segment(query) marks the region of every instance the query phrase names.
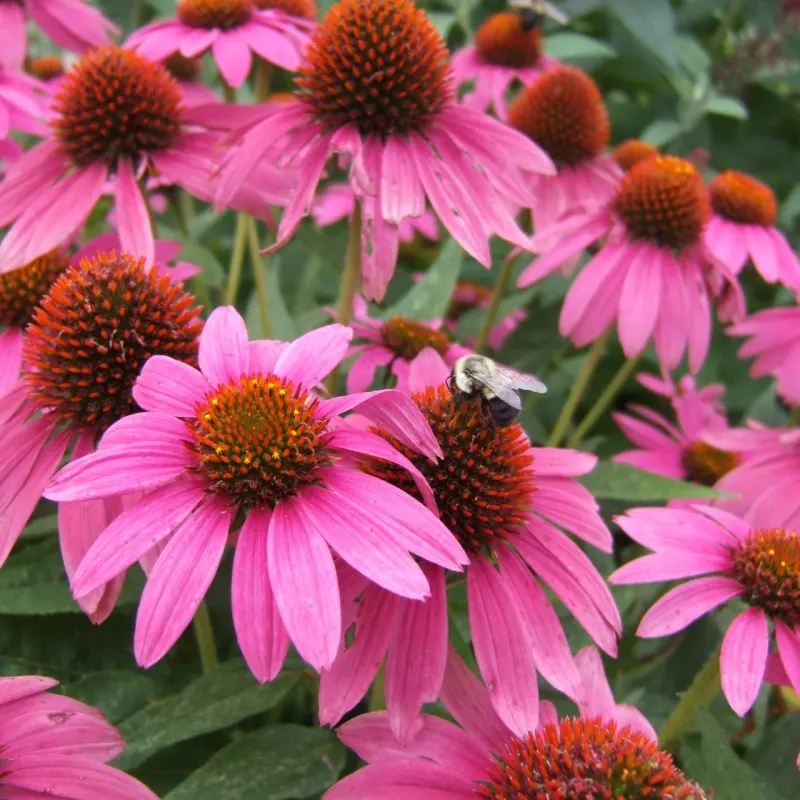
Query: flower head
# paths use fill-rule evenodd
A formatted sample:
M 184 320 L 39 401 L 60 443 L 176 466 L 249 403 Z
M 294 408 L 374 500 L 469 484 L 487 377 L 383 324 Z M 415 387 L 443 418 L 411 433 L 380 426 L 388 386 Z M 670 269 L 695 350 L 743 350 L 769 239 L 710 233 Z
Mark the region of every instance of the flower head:
M 652 727 L 637 709 L 615 704 L 597 652 L 588 647 L 578 654 L 583 692 L 579 716 L 560 718 L 550 702 L 541 703 L 538 726 L 518 728 L 495 715 L 490 703 L 490 689 L 482 685 L 452 650 L 449 656 L 440 699 L 457 723 L 424 714 L 420 733 L 407 745 L 394 740 L 385 712 L 366 713 L 345 723 L 338 731 L 340 738 L 366 762 L 367 766 L 338 782 L 324 796 L 324 800 L 342 800 L 355 797 L 400 796 L 412 786 L 414 798 L 425 800 L 473 797 L 495 800 L 526 798 L 551 798 L 555 800 L 612 797 L 616 800 L 639 800 L 644 797 L 671 800 L 708 800 L 708 796 L 674 765 L 671 755 L 659 750 Z M 533 692 L 526 700 L 527 705 L 538 702 Z
M 120 238 L 126 251 L 144 257 L 148 266 L 154 262 L 154 242 L 147 209 L 137 181 L 152 166 L 164 177 L 202 197 L 211 196 L 208 186 L 215 136 L 188 127 L 179 87 L 163 67 L 130 50 L 111 46 L 90 51 L 63 77 L 55 94 L 49 136 L 21 157 L 7 171 L 0 187 L 0 226 L 15 221 L 0 245 L 0 273 L 27 263 L 63 242 L 79 229 L 112 178 L 117 208 Z
M 255 7 L 262 10 L 271 9 L 279 10 L 289 15 L 310 20 L 316 20 L 318 12 L 317 6 L 315 0 L 254 0 Z
M 300 64 L 313 18 L 301 14 L 293 15 L 289 9 L 280 8 L 281 4 L 258 3 L 253 0 L 179 0 L 176 19 L 153 22 L 136 31 L 125 44 L 157 62 L 177 53 L 185 57 L 196 57 L 210 49 L 222 76 L 229 86 L 236 88 L 242 86 L 250 72 L 254 54 L 268 62 L 289 71 L 295 71 Z
M 657 155 L 634 164 L 623 177 L 607 208 L 573 215 L 547 229 L 537 231 L 533 246 L 540 246 L 543 254 L 522 272 L 517 284 L 523 287 L 541 279 L 580 254 L 586 247 L 605 236 L 605 242 L 585 266 L 568 291 L 561 313 L 560 332 L 571 337 L 577 346 L 584 346 L 598 337 L 616 321 L 620 342 L 627 357 L 635 357 L 653 339 L 662 367 L 669 370 L 676 368 L 687 350 L 690 369 L 695 374 L 706 359 L 711 335 L 711 300 L 717 299 L 719 316 L 726 321 L 744 316 L 744 296 L 735 275 L 711 259 L 702 239 L 711 212 L 708 191 L 695 167 L 683 158 Z
M 521 180 L 522 171 L 551 173 L 553 164 L 533 143 L 490 117 L 456 104 L 447 61 L 447 50 L 438 31 L 411 0 L 343 0 L 332 7 L 312 37 L 301 72 L 295 83 L 295 99 L 287 103 L 267 103 L 255 111 L 237 112 L 233 124 L 197 110 L 205 122 L 234 130 L 227 137 L 232 146 L 222 166 L 217 204 L 226 205 L 262 159 L 274 165 L 291 165 L 299 174 L 293 196 L 282 217 L 274 250 L 283 246 L 293 235 L 303 217 L 311 211 L 318 183 L 332 154 L 338 156 L 362 210 L 362 286 L 367 299 L 382 299 L 396 263 L 401 223 L 424 214 L 427 202 L 458 243 L 486 267 L 490 266 L 489 238 L 494 234 L 525 248 L 530 240 L 514 222 L 515 209 L 528 198 Z
M 157 800 L 156 796 L 138 780 L 106 764 L 123 752 L 124 742 L 118 730 L 107 722 L 102 714 L 92 707 L 68 697 L 47 692 L 59 682 L 50 678 L 36 676 L 0 677 L 0 707 L 4 723 L 2 739 L 3 763 L 0 772 L 0 792 L 9 798 L 42 796 L 75 800 L 90 800 L 99 796 L 113 797 L 119 800 Z
M 654 552 L 620 567 L 609 579 L 615 584 L 634 584 L 695 578 L 672 589 L 651 607 L 640 623 L 637 635 L 648 638 L 666 636 L 683 629 L 700 617 L 737 596 L 750 608 L 737 615 L 724 635 L 720 659 L 723 692 L 734 711 L 742 717 L 750 710 L 763 683 L 771 639 L 773 635 L 782 661 L 795 689 L 800 688 L 800 538 L 794 531 L 783 528 L 755 528 L 737 516 L 717 509 L 696 506 L 693 510 L 645 508 L 631 510 L 616 521 L 632 539 Z
M 537 26 L 529 24 L 518 12 L 507 11 L 495 14 L 486 19 L 477 30 L 474 44 L 466 46 L 454 54 L 452 61 L 453 77 L 457 85 L 472 80 L 475 88 L 463 98 L 465 103 L 481 111 L 493 107 L 500 119 L 506 119 L 508 112 L 506 98 L 509 89 L 516 80 L 524 84 L 532 84 L 543 71 L 559 63 L 543 53 L 541 29 Z
M 400 464 L 414 474 L 425 502 L 433 508 L 432 494 L 417 469 L 376 436 L 341 425 L 338 415 L 354 408 L 388 426 L 407 445 L 436 458 L 440 451 L 424 419 L 405 394 L 391 390 L 320 401 L 313 389 L 344 357 L 352 332 L 339 324 L 315 330 L 290 344 L 274 341 L 248 342 L 244 321 L 231 307 L 213 311 L 201 336 L 197 369 L 165 355 L 149 359 L 134 387 L 134 399 L 147 413 L 130 416 L 108 429 L 96 452 L 67 466 L 51 483 L 46 496 L 63 502 L 87 501 L 127 492 L 149 492 L 101 533 L 72 577 L 73 593 L 79 597 L 114 579 L 155 546 L 162 546 L 139 604 L 134 645 L 138 662 L 147 667 L 162 658 L 190 622 L 218 568 L 234 521 L 242 516 L 233 564 L 232 601 L 235 628 L 246 660 L 259 680 L 273 679 L 280 670 L 291 638 L 301 655 L 317 669 L 330 668 L 342 634 L 338 580 L 332 550 L 347 564 L 391 593 L 422 600 L 431 589 L 412 553 L 455 570 L 467 560 L 461 548 L 433 513 L 401 491 L 352 468 L 352 458 L 369 453 Z
M 469 616 L 476 658 L 498 715 L 511 727 L 536 727 L 537 716 L 535 671 L 539 672 L 555 687 L 572 697 L 580 696 L 579 679 L 561 624 L 539 580 L 549 586 L 603 649 L 614 654 L 621 623 L 614 602 L 593 564 L 559 527 L 608 552 L 611 536 L 598 514 L 594 498 L 573 479 L 593 469 L 595 457 L 573 451 L 533 447 L 519 424 L 498 429 L 483 413 L 480 403 L 457 402 L 446 385 L 450 370 L 433 350 L 427 349 L 410 365 L 409 380 L 412 400 L 428 422 L 441 448 L 442 458 L 435 463 L 424 460 L 381 424 L 368 427 L 418 468 L 432 492 L 444 523 L 469 556 L 466 577 Z M 355 583 L 347 615 L 356 622 L 356 637 L 341 641 L 340 654 L 330 671 L 322 674 L 320 688 L 320 720 L 333 724 L 362 698 L 386 653 L 386 686 L 388 718 L 395 735 L 406 742 L 420 729 L 420 706 L 437 698 L 443 677 L 448 629 L 443 570 L 434 568 L 436 590 L 427 604 L 399 599 L 388 605 L 383 592 L 364 592 L 364 585 Z M 362 470 L 420 498 L 419 486 L 408 481 L 403 472 L 379 456 L 360 459 Z M 422 651 L 430 656 L 424 662 L 413 655 Z
M 624 171 L 628 172 L 633 166 L 654 156 L 660 155 L 660 151 L 655 146 L 640 140 L 634 139 L 628 139 L 616 146 L 611 153 L 612 157 Z
M 710 197 L 713 214 L 705 235 L 706 246 L 711 254 L 732 272 L 738 274 L 750 259 L 763 278 L 770 283 L 780 282 L 794 290 L 800 289 L 800 261 L 783 234 L 776 226 L 778 208 L 774 193 L 765 184 L 746 174 L 730 170 L 717 175 L 709 184 Z

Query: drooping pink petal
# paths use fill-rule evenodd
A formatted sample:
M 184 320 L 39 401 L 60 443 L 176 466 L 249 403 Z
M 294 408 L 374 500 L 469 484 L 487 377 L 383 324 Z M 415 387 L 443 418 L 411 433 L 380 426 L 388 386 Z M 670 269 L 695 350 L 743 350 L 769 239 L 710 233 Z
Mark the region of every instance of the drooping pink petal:
M 180 524 L 159 558 L 148 579 L 139 604 L 134 637 L 134 649 L 137 662 L 146 669 L 162 658 L 190 623 L 216 573 L 223 554 L 234 509 L 221 499 L 213 498 L 207 500 Z
M 231 306 L 223 306 L 214 310 L 205 324 L 200 340 L 198 356 L 198 364 L 203 375 L 213 387 L 232 382 L 236 382 L 249 371 L 248 335 L 244 321 L 239 313 Z
M 234 88 L 241 87 L 249 75 L 252 64 L 252 54 L 247 42 L 235 35 L 235 28 L 234 30 L 221 32 L 212 45 L 212 54 L 222 76 L 229 85 Z
M 39 694 L 54 686 L 58 685 L 59 681 L 52 678 L 37 676 L 21 676 L 17 677 L 6 677 L 0 678 L 0 705 L 4 705 L 19 699 Z
M 723 577 L 708 577 L 694 580 L 678 586 L 668 592 L 653 605 L 644 616 L 637 631 L 637 635 L 644 638 L 656 638 L 669 635 L 681 630 L 705 614 L 729 600 L 743 593 L 743 587 L 735 580 Z
M 305 499 L 303 495 L 278 502 L 272 516 L 268 537 L 268 570 L 276 604 L 291 639 L 301 656 L 318 670 L 329 669 L 338 651 L 341 634 L 341 606 L 336 569 L 327 543 L 317 528 L 307 523 L 299 508 Z
M 380 195 L 380 213 L 383 218 L 397 225 L 408 217 L 419 217 L 425 212 L 425 194 L 421 183 L 414 167 L 414 161 L 407 142 L 401 136 L 393 135 L 388 137 L 382 152 Z
M 641 243 L 636 246 L 635 254 L 628 268 L 620 300 L 620 312 L 618 320 L 618 330 L 621 344 L 624 352 L 630 358 L 637 356 L 643 349 L 654 330 L 658 314 L 662 277 L 659 258 L 654 258 L 656 247 Z
M 231 588 L 232 614 L 238 642 L 247 665 L 260 682 L 272 681 L 281 670 L 289 647 L 289 636 L 278 612 L 269 578 L 267 538 L 271 514 L 269 510 L 256 508 L 250 511 L 239 533 L 234 554 Z
M 121 156 L 117 163 L 115 192 L 117 215 L 117 228 L 122 249 L 136 258 L 143 257 L 147 268 L 153 264 L 155 255 L 155 246 L 152 228 L 146 204 L 138 184 L 131 159 L 127 156 Z
M 742 718 L 754 704 L 763 681 L 769 648 L 769 633 L 767 617 L 763 609 L 754 607 L 739 614 L 730 625 L 724 636 L 720 657 L 720 667 L 722 690 L 734 711 Z
M 800 634 L 796 628 L 794 630 L 781 620 L 775 620 L 775 634 L 781 661 L 791 684 L 795 691 L 800 691 Z
M 330 373 L 343 359 L 353 335 L 352 328 L 337 324 L 332 324 L 311 331 L 295 340 L 280 353 L 275 366 L 275 374 L 307 389 L 312 389 Z
M 361 353 L 351 366 L 347 376 L 346 387 L 348 394 L 367 391 L 372 385 L 377 367 L 387 366 L 395 357 L 393 352 L 386 348 L 369 346 Z
M 19 379 L 22 361 L 23 329 L 17 326 L 10 326 L 0 334 L 0 397 L 6 394 Z
M 410 362 L 408 374 L 409 391 L 413 393 L 421 392 L 430 387 L 438 387 L 445 383 L 449 376 L 451 371 L 440 355 L 432 347 L 426 347 Z
M 441 689 L 447 660 L 448 635 L 447 602 L 444 574 L 441 569 L 425 564 L 423 569 L 430 586 L 431 597 L 423 602 L 406 602 L 401 604 L 389 646 L 385 672 L 385 691 L 390 727 L 400 742 L 407 743 L 417 734 L 422 724 L 420 713 L 423 704 L 435 702 Z
M 212 390 L 211 385 L 202 373 L 188 364 L 163 355 L 153 355 L 145 363 L 133 388 L 133 396 L 140 407 L 146 411 L 166 413 L 181 417 L 192 417 L 195 413 L 197 404 L 203 401 Z
M 27 41 L 25 17 L 21 6 L 15 3 L 0 3 L 0 63 L 6 69 L 14 71 L 21 69 L 25 56 Z

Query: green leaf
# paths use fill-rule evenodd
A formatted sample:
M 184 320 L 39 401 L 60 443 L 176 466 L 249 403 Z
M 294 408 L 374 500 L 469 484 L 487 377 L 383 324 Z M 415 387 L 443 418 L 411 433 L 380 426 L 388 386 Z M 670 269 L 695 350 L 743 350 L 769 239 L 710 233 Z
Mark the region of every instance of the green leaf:
M 52 540 L 46 540 L 13 555 L 0 572 L 0 614 L 21 615 L 39 615 L 69 612 L 82 613 L 70 592 L 57 542 Z
M 677 66 L 677 56 L 675 22 L 673 11 L 669 0 L 614 0 L 607 6 L 614 10 L 623 25 L 639 43 L 646 52 L 650 53 L 672 70 Z
M 412 287 L 406 295 L 394 306 L 386 310 L 380 317 L 387 319 L 394 316 L 402 316 L 416 319 L 429 320 L 443 317 L 450 303 L 450 299 L 461 270 L 463 258 L 463 251 L 454 239 L 448 239 L 436 260 L 425 274 L 424 278 Z
M 798 777 L 796 761 L 800 744 L 800 713 L 793 713 L 771 724 L 767 730 L 761 743 L 747 755 L 747 762 L 763 776 L 768 776 L 771 781 L 787 800 L 793 800 L 797 797 Z
M 114 764 L 120 768 L 127 770 L 141 763 L 152 754 L 168 746 L 193 737 L 230 726 L 250 716 L 270 709 L 282 699 L 298 681 L 295 677 L 285 675 L 266 685 L 259 685 L 242 660 L 227 661 L 211 673 L 201 676 L 178 694 L 153 704 L 125 720 L 119 727 L 127 743 L 127 748 Z
M 725 732 L 715 718 L 708 710 L 698 709 L 696 728 L 700 735 L 699 747 L 691 747 L 693 736 L 686 741 L 681 753 L 687 774 L 702 785 L 707 792 L 713 790 L 716 797 L 727 800 L 782 800 L 781 796 L 735 753 L 731 747 Z
M 297 335 L 297 329 L 294 321 L 288 310 L 282 291 L 280 273 L 282 262 L 279 256 L 275 255 L 261 257 L 266 271 L 266 286 L 271 329 L 269 338 L 285 341 L 292 341 Z M 255 289 L 249 299 L 245 316 L 247 326 L 253 339 L 264 338 L 262 334 L 262 323 L 257 294 Z
M 606 43 L 592 37 L 577 33 L 569 32 L 560 32 L 545 37 L 545 49 L 546 54 L 561 61 L 601 60 L 616 57 L 616 51 Z
M 257 797 L 261 800 L 287 800 L 317 795 L 330 786 L 338 777 L 344 765 L 345 749 L 331 731 L 291 725 L 280 725 L 265 728 L 241 737 L 220 751 L 205 764 L 166 796 L 164 800 L 238 800 Z
M 667 119 L 657 119 L 652 122 L 642 133 L 640 137 L 643 141 L 647 142 L 659 148 L 667 144 L 676 138 L 681 134 L 683 129 L 680 123 L 675 120 Z
M 707 499 L 727 496 L 711 488 L 695 484 L 672 479 L 638 469 L 629 464 L 601 461 L 590 474 L 580 478 L 580 482 L 597 498 L 634 502 L 661 502 L 677 498 L 688 498 Z
M 730 117 L 735 119 L 746 120 L 749 115 L 747 108 L 741 101 L 734 97 L 720 96 L 714 96 L 705 104 L 705 109 L 707 113 Z
M 188 262 L 204 269 L 197 277 L 208 286 L 215 287 L 222 286 L 225 276 L 225 269 L 219 260 L 210 249 L 193 240 L 188 240 L 184 245 L 179 256 L 180 261 Z
M 132 715 L 146 705 L 153 702 L 163 693 L 158 681 L 149 675 L 143 673 L 117 669 L 94 672 L 82 679 L 64 686 L 65 694 L 101 710 L 112 724 Z

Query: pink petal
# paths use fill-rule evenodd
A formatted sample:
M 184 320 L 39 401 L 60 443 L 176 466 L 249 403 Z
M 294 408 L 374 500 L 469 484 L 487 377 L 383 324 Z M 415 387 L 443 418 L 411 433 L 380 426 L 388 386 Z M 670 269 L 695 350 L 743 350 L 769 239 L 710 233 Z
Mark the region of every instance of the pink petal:
M 334 324 L 313 330 L 292 342 L 279 356 L 275 366 L 275 374 L 280 377 L 291 380 L 295 386 L 301 385 L 307 389 L 313 388 L 325 378 L 344 358 L 353 335 L 352 329 L 338 324 Z
M 383 149 L 381 169 L 380 198 L 380 214 L 385 220 L 398 225 L 407 217 L 419 217 L 425 212 L 425 196 L 423 188 L 414 167 L 413 157 L 407 142 L 401 136 L 393 135 L 388 137 Z
M 779 655 L 784 668 L 794 690 L 800 692 L 800 635 L 797 630 L 793 630 L 781 620 L 775 620 L 775 632 Z
M 146 361 L 133 388 L 133 396 L 140 407 L 146 411 L 161 412 L 182 417 L 191 417 L 195 415 L 197 404 L 203 402 L 212 390 L 211 385 L 203 374 L 188 364 L 163 355 L 153 355 Z
M 24 60 L 27 42 L 25 18 L 22 8 L 14 3 L 1 3 L 0 8 L 0 49 L 2 66 L 9 70 L 14 71 L 21 69 Z
M 222 31 L 212 44 L 212 54 L 222 76 L 230 87 L 237 88 L 242 86 L 249 75 L 252 64 L 252 53 L 246 42 L 237 36 L 231 35 L 236 29 L 232 31 Z
M 625 353 L 629 358 L 636 356 L 643 350 L 654 329 L 658 315 L 662 276 L 656 247 L 639 244 L 629 265 L 621 293 L 618 326 L 620 342 Z
M 625 585 L 669 581 L 692 577 L 715 572 L 726 571 L 731 565 L 731 556 L 723 553 L 711 555 L 677 551 L 666 551 L 659 553 L 646 555 L 627 563 L 614 572 L 608 579 L 612 585 Z
M 395 357 L 393 352 L 383 347 L 370 347 L 365 348 L 351 366 L 347 376 L 346 388 L 348 394 L 366 391 L 372 385 L 377 367 L 387 366 Z
M 23 328 L 14 326 L 6 328 L 0 335 L 0 397 L 7 393 L 19 379 L 22 362 Z
M 239 646 L 249 668 L 260 682 L 272 681 L 281 670 L 289 647 L 289 637 L 278 611 L 269 578 L 267 538 L 271 514 L 268 509 L 253 509 L 249 513 L 239 533 L 234 554 L 231 590 L 233 620 Z
M 107 430 L 100 442 L 99 448 L 119 448 L 138 444 L 151 446 L 155 448 L 162 447 L 166 444 L 172 446 L 185 446 L 187 442 L 193 440 L 192 434 L 182 420 L 170 415 L 157 412 L 144 412 L 144 413 L 128 415 L 115 423 Z
M 190 623 L 217 571 L 226 545 L 229 529 L 235 509 L 221 499 L 214 498 L 207 500 L 188 518 L 177 529 L 159 558 L 149 577 L 139 604 L 134 639 L 134 650 L 138 664 L 146 668 L 160 660 L 172 646 Z
M 575 663 L 580 674 L 582 690 L 578 705 L 582 716 L 605 715 L 614 710 L 616 704 L 603 665 L 602 658 L 598 650 L 593 646 L 586 646 L 575 655 Z
M 430 387 L 436 388 L 445 383 L 450 375 L 451 371 L 440 355 L 430 347 L 426 347 L 410 362 L 408 374 L 409 391 L 413 393 L 421 392 Z
M 39 694 L 54 686 L 58 685 L 59 681 L 55 679 L 51 678 L 36 676 L 20 676 L 18 677 L 6 677 L 0 678 L 0 705 L 4 705 L 13 701 Z
M 593 470 L 597 463 L 597 457 L 591 454 L 578 451 L 558 448 L 534 447 L 531 452 L 535 459 L 534 468 L 537 475 L 553 477 L 575 477 L 587 474 Z
M 721 681 L 723 693 L 734 711 L 742 718 L 752 708 L 764 679 L 765 670 L 769 647 L 769 632 L 767 616 L 762 609 L 753 607 L 743 612 L 734 619 L 726 632 L 723 640 L 720 658 Z
M 670 635 L 686 627 L 705 614 L 734 597 L 742 595 L 743 587 L 735 580 L 723 577 L 709 577 L 694 580 L 678 586 L 668 592 L 650 608 L 643 618 L 637 631 L 637 635 L 644 638 L 655 638 Z
M 305 501 L 304 495 L 278 502 L 272 517 L 268 538 L 268 570 L 276 604 L 291 639 L 301 656 L 317 670 L 330 668 L 337 653 L 341 636 L 341 610 L 338 583 L 334 562 L 327 544 L 318 529 L 307 524 L 299 508 Z
M 244 321 L 239 313 L 231 306 L 223 306 L 214 310 L 205 324 L 200 340 L 198 359 L 200 370 L 214 388 L 229 383 L 237 383 L 249 370 L 248 334 Z
M 147 268 L 153 264 L 155 255 L 154 237 L 146 204 L 138 185 L 131 159 L 125 155 L 118 159 L 116 175 L 116 191 L 117 227 L 122 249 L 136 258 L 143 257 Z
M 249 347 L 250 371 L 264 375 L 274 374 L 276 364 L 279 356 L 288 345 L 287 343 L 275 340 L 258 340 L 249 342 Z

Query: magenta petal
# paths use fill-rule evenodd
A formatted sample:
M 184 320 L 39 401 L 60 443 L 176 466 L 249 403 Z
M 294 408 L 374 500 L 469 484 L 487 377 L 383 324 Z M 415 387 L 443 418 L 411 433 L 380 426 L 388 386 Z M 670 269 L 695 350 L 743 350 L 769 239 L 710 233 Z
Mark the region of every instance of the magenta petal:
M 753 607 L 739 614 L 730 625 L 724 636 L 720 658 L 721 685 L 726 698 L 735 712 L 742 718 L 752 707 L 763 682 L 769 648 L 769 630 L 767 617 L 763 609 Z
M 252 509 L 242 527 L 237 540 L 233 563 L 232 586 L 232 614 L 238 642 L 243 655 L 251 671 L 260 682 L 272 681 L 281 670 L 289 647 L 289 637 L 277 608 L 269 578 L 267 539 L 271 512 L 266 509 Z
M 468 608 L 476 659 L 496 712 L 509 728 L 520 737 L 535 729 L 538 723 L 538 690 L 535 678 L 536 668 L 529 631 L 501 575 L 483 556 L 474 558 L 467 572 Z
M 429 387 L 438 387 L 444 383 L 450 375 L 451 370 L 437 352 L 430 347 L 426 347 L 410 362 L 408 374 L 409 391 L 413 393 L 423 391 Z
M 385 674 L 385 692 L 390 724 L 393 732 L 400 742 L 407 743 L 417 734 L 421 726 L 420 712 L 423 704 L 435 702 L 441 689 L 446 665 L 448 640 L 447 597 L 443 570 L 425 564 L 423 568 L 431 588 L 431 597 L 425 602 L 406 602 L 400 606 L 396 626 L 389 646 Z
M 308 525 L 299 507 L 305 500 L 304 495 L 278 502 L 272 516 L 268 538 L 268 569 L 276 603 L 285 626 L 299 654 L 318 671 L 330 668 L 337 653 L 342 633 L 340 598 L 336 570 L 328 545 L 316 527 Z
M 192 435 L 184 422 L 168 414 L 157 412 L 146 412 L 129 415 L 114 423 L 103 435 L 99 448 L 119 448 L 135 445 L 148 445 L 155 448 L 163 447 L 165 443 L 172 446 L 185 446 L 187 441 L 192 441 Z M 89 449 L 86 454 L 93 451 Z
M 147 581 L 138 609 L 134 639 L 134 647 L 137 663 L 146 668 L 160 660 L 190 623 L 216 573 L 223 554 L 234 509 L 221 499 L 215 498 L 208 500 L 180 525 L 161 554 Z
M 277 360 L 275 367 L 275 374 L 307 389 L 311 389 L 326 377 L 344 358 L 353 335 L 352 329 L 338 324 L 332 324 L 312 331 L 298 338 L 282 351 Z
M 797 629 L 793 630 L 781 620 L 775 620 L 775 632 L 779 655 L 785 671 L 794 690 L 800 693 L 800 634 Z
M 204 497 L 203 485 L 198 482 L 186 482 L 169 484 L 156 490 L 142 499 L 133 507 L 120 514 L 97 538 L 91 546 L 72 577 L 71 587 L 76 597 L 83 597 L 112 580 L 134 563 L 173 531 L 192 511 Z
M 743 594 L 743 587 L 735 580 L 723 577 L 709 577 L 694 580 L 678 586 L 668 592 L 653 605 L 644 616 L 637 631 L 637 635 L 644 638 L 655 638 L 669 635 L 681 630 L 705 614 L 734 597 Z
M 133 388 L 133 396 L 140 407 L 146 411 L 166 413 L 182 417 L 193 417 L 198 403 L 202 402 L 213 389 L 203 374 L 192 366 L 164 355 L 154 355 L 146 361 Z
M 144 257 L 146 267 L 150 267 L 154 262 L 155 248 L 153 233 L 146 203 L 138 185 L 131 159 L 125 156 L 118 158 L 116 176 L 116 210 L 117 228 L 122 249 L 136 258 Z
M 4 705 L 19 699 L 42 693 L 51 688 L 59 683 L 56 679 L 37 676 L 20 676 L 18 677 L 6 677 L 0 678 L 0 705 Z
M 231 306 L 223 306 L 214 310 L 205 324 L 201 335 L 198 356 L 198 363 L 201 371 L 213 387 L 232 382 L 238 382 L 242 375 L 248 374 L 249 368 L 248 334 L 244 321 L 239 313 Z
M 0 397 L 6 394 L 20 378 L 20 372 L 22 364 L 23 331 L 21 327 L 11 326 L 0 334 Z

